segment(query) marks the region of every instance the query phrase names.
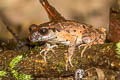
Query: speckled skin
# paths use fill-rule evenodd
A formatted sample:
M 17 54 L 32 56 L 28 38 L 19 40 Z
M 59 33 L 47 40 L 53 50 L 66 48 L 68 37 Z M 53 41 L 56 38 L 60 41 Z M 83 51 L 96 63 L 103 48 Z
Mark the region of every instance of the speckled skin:
M 106 35 L 105 30 L 104 28 L 95 28 L 90 25 L 80 23 L 75 21 L 71 21 L 67 20 L 68 21 L 53 22 L 49 22 L 39 25 L 31 25 L 30 30 L 30 40 L 33 42 L 41 41 L 45 41 L 49 43 L 58 43 L 66 45 L 68 45 L 68 46 L 72 44 L 73 42 L 75 46 L 77 46 L 81 44 L 87 44 L 91 43 L 96 44 L 103 44 L 105 40 Z M 46 34 L 41 34 L 40 30 L 41 32 L 44 29 L 48 30 L 44 33 Z
M 90 25 L 81 23 L 79 22 L 63 19 L 65 18 L 61 16 L 47 1 L 48 0 L 40 0 L 41 3 L 46 10 L 49 16 L 50 20 L 50 22 L 45 23 L 38 25 L 33 24 L 33 25 L 30 26 L 30 35 L 29 37 L 30 41 L 34 42 L 43 41 L 44 41 L 51 44 L 57 44 L 55 43 L 63 44 L 68 46 L 68 59 L 66 61 L 67 64 L 69 62 L 72 67 L 71 58 L 74 52 L 76 46 L 85 46 L 82 52 L 81 53 L 81 57 L 83 57 L 83 54 L 85 50 L 87 47 L 92 45 L 93 44 L 103 44 L 105 40 L 106 36 L 106 30 L 103 28 L 96 28 Z

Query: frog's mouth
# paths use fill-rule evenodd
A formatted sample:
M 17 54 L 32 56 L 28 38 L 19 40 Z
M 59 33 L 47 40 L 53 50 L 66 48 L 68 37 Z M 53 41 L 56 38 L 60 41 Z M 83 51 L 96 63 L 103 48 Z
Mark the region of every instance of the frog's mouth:
M 48 41 L 53 39 L 57 36 L 55 34 L 51 33 L 50 33 L 46 35 L 41 35 L 37 30 L 35 33 L 34 31 L 31 35 L 30 33 L 29 40 L 32 42 L 37 42 L 44 41 Z
M 31 33 L 29 37 L 29 40 L 32 42 L 38 42 L 39 41 L 38 37 L 39 39 L 40 34 L 37 30 L 36 32 Z

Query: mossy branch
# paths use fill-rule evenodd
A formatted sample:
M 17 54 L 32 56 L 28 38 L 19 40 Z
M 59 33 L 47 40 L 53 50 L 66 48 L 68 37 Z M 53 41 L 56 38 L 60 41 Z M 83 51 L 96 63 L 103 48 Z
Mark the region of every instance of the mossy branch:
M 105 70 L 103 71 L 108 72 L 110 71 L 115 74 L 119 74 L 114 70 L 115 68 L 118 72 L 120 69 L 120 63 L 119 54 L 118 56 L 115 52 L 116 46 L 114 43 L 108 43 L 110 44 L 94 45 L 92 46 L 87 49 L 84 54 L 84 58 L 82 58 L 80 57 L 80 53 L 82 49 L 81 47 L 80 51 L 77 47 L 74 54 L 72 58 L 72 62 L 74 66 L 74 67 L 69 66 L 68 69 L 70 70 L 66 71 L 65 69 L 65 65 L 66 65 L 65 61 L 65 57 L 64 53 L 66 52 L 68 48 L 62 45 L 59 46 L 59 48 L 55 48 L 55 54 L 54 54 L 50 52 L 47 55 L 47 62 L 46 64 L 44 60 L 42 55 L 41 57 L 40 53 L 39 55 L 40 50 L 44 48 L 44 46 L 40 47 L 37 47 L 31 50 L 24 52 L 18 52 L 20 53 L 13 51 L 6 51 L 0 54 L 0 62 L 1 66 L 0 69 L 6 72 L 10 72 L 10 70 L 8 69 L 13 62 L 15 62 L 14 66 L 11 67 L 11 69 L 13 69 L 19 73 L 22 74 L 27 74 L 32 76 L 33 77 L 61 77 L 70 76 L 74 76 L 75 71 L 78 69 L 83 69 L 84 71 L 89 69 L 93 67 L 99 68 Z M 20 56 L 19 56 L 21 61 L 18 61 L 17 65 L 16 62 L 18 58 L 15 57 L 19 55 L 22 55 L 22 61 Z M 105 76 L 109 75 L 106 72 Z

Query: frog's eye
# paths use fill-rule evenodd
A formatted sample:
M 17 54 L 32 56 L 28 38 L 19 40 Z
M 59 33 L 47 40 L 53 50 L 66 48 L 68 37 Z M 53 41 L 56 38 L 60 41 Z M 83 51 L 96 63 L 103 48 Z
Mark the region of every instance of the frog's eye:
M 38 26 L 34 24 L 32 24 L 29 29 L 31 31 L 32 31 L 36 30 Z
M 44 28 L 43 28 L 39 30 L 40 34 L 42 35 L 46 35 L 48 33 L 48 29 Z

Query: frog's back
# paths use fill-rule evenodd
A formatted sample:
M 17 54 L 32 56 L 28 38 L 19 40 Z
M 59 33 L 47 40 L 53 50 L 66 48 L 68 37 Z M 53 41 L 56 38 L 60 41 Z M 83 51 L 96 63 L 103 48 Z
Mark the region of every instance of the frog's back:
M 57 27 L 59 26 L 62 30 L 63 31 L 68 33 L 72 35 L 73 36 L 77 37 L 76 44 L 77 45 L 82 44 L 80 43 L 84 43 L 84 37 L 85 39 L 87 37 L 89 41 L 87 41 L 87 43 L 93 42 L 93 44 L 103 44 L 106 38 L 106 30 L 103 28 L 97 28 L 90 25 L 78 22 L 74 21 L 63 21 L 59 23 L 58 22 Z M 85 43 L 86 45 L 86 41 Z

